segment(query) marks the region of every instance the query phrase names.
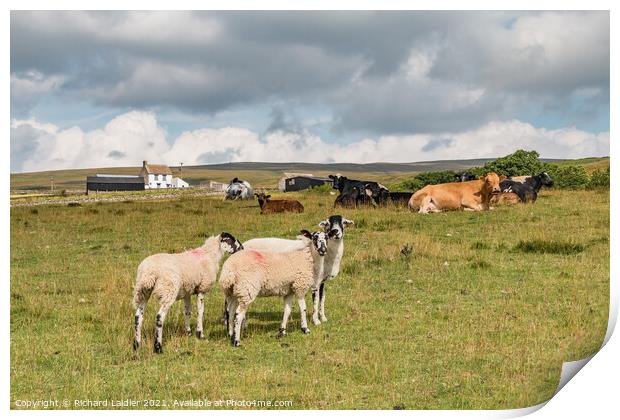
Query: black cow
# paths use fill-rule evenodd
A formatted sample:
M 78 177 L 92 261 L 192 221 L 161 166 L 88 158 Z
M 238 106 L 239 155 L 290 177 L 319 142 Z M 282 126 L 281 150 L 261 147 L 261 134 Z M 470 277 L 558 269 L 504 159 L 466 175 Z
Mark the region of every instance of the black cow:
M 500 181 L 500 187 L 503 192 L 512 192 L 518 195 L 522 202 L 535 202 L 537 198 L 537 195 L 543 185 L 549 187 L 553 186 L 553 180 L 546 172 L 542 172 L 541 174 L 527 178 L 523 183 L 508 179 Z
M 411 192 L 389 192 L 387 188 L 383 187 L 375 188 L 370 187 L 372 186 L 367 186 L 366 190 L 366 194 L 371 198 L 376 205 L 385 206 L 391 203 L 398 206 L 407 206 L 410 199 L 413 193 Z
M 334 189 L 337 189 L 341 192 L 335 201 L 334 206 L 339 205 L 350 207 L 355 207 L 362 204 L 373 204 L 373 200 L 365 190 L 369 190 L 378 193 L 384 188 L 387 192 L 387 188 L 376 182 L 355 180 L 349 179 L 347 177 L 338 175 L 329 175 L 329 178 L 332 179 L 332 185 Z
M 388 200 L 392 202 L 395 205 L 401 205 L 406 207 L 407 206 L 410 199 L 413 194 L 413 192 L 389 192 L 388 195 Z
M 547 172 L 543 172 L 538 175 L 526 178 L 525 183 L 531 185 L 534 190 L 538 193 L 542 187 L 542 186 L 551 187 L 553 186 L 553 180 Z

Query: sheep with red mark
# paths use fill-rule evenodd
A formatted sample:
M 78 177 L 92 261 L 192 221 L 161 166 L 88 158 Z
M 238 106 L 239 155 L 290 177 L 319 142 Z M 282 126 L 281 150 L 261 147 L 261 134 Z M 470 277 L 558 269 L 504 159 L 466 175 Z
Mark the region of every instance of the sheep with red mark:
M 226 296 L 226 319 L 232 346 L 240 346 L 241 328 L 248 308 L 257 297 L 280 296 L 284 298 L 284 313 L 278 337 L 286 336 L 286 328 L 292 308 L 293 299 L 297 299 L 301 314 L 301 329 L 306 334 L 310 332 L 307 322 L 305 296 L 310 288 L 316 288 L 323 277 L 324 257 L 327 251 L 328 235 L 324 232 L 311 232 L 302 230 L 304 248 L 286 252 L 269 252 L 246 249 L 231 256 L 223 265 L 219 282 Z
M 196 333 L 199 338 L 204 338 L 203 325 L 204 301 L 204 294 L 208 292 L 216 281 L 220 262 L 226 253 L 232 254 L 244 248 L 240 242 L 228 233 L 222 231 L 220 235 L 209 237 L 202 246 L 182 253 L 171 254 L 163 253 L 152 255 L 144 259 L 138 267 L 136 282 L 133 295 L 133 307 L 135 311 L 134 326 L 134 351 L 139 348 L 141 341 L 141 330 L 145 308 L 151 294 L 158 298 L 160 305 L 156 318 L 156 331 L 154 345 L 154 352 L 159 353 L 163 352 L 162 340 L 163 324 L 167 313 L 176 300 L 183 299 L 185 304 L 185 329 L 188 335 L 191 334 L 190 320 L 191 316 L 191 296 L 197 293 L 197 324 Z

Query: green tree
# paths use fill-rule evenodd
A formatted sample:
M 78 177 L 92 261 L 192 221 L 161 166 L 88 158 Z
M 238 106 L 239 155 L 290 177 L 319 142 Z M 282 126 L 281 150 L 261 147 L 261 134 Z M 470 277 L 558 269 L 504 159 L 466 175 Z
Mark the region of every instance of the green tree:
M 516 150 L 516 152 L 489 162 L 484 166 L 485 172 L 495 172 L 499 175 L 504 175 L 508 177 L 526 175 L 534 175 L 543 171 L 543 164 L 539 159 L 539 153 L 535 151 Z
M 573 165 L 561 166 L 553 164 L 549 164 L 544 167 L 554 181 L 554 187 L 558 188 L 575 189 L 581 189 L 587 187 L 590 181 L 588 174 L 582 166 Z

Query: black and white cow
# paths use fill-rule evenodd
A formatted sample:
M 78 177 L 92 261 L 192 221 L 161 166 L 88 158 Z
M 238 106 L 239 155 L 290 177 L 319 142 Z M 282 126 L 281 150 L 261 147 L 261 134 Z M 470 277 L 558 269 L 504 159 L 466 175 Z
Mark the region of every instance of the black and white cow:
M 327 250 L 324 261 L 324 274 L 323 279 L 318 290 L 313 290 L 312 296 L 313 300 L 313 314 L 312 318 L 315 325 L 319 325 L 322 322 L 328 321 L 325 315 L 325 283 L 338 275 L 340 267 L 340 263 L 344 252 L 344 239 L 345 227 L 354 224 L 354 222 L 345 218 L 340 215 L 333 215 L 318 224 L 327 232 L 330 232 L 330 239 L 327 245 Z
M 543 172 L 538 175 L 525 178 L 525 182 L 520 182 L 512 179 L 508 179 L 500 181 L 500 187 L 503 192 L 511 192 L 517 194 L 522 202 L 535 202 L 537 198 L 537 194 L 543 186 L 549 187 L 553 186 L 553 180 L 547 172 Z

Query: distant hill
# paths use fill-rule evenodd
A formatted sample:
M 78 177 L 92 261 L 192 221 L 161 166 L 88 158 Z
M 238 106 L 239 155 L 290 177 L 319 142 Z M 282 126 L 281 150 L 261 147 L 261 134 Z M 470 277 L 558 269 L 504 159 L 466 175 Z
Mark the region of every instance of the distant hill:
M 479 159 L 445 160 L 404 163 L 394 163 L 382 162 L 362 164 L 348 163 L 304 163 L 238 162 L 222 164 L 176 167 L 171 166 L 174 175 L 182 178 L 192 185 L 197 185 L 210 180 L 221 182 L 228 182 L 235 177 L 247 180 L 257 187 L 274 187 L 284 172 L 296 172 L 311 173 L 318 176 L 325 176 L 338 173 L 356 177 L 375 180 L 389 184 L 399 182 L 420 172 L 446 170 L 460 171 L 475 166 L 481 166 L 494 158 Z M 53 181 L 56 190 L 65 189 L 70 190 L 85 189 L 85 176 L 97 173 L 126 174 L 137 175 L 141 169 L 136 167 L 98 168 L 22 173 L 11 174 L 11 190 L 50 190 Z M 601 167 L 609 164 L 609 158 L 589 158 L 576 161 L 553 159 L 541 159 L 546 162 L 555 162 L 561 164 L 572 162 L 582 164 L 589 168 Z

